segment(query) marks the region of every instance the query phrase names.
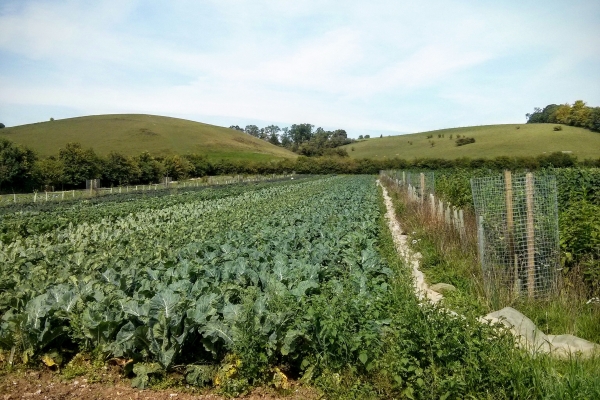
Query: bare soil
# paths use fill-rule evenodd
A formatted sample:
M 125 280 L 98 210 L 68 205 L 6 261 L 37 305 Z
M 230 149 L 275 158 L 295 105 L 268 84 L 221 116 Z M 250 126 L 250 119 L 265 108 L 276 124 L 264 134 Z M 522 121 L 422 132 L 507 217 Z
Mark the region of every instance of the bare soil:
M 132 388 L 128 379 L 122 377 L 115 371 L 108 370 L 99 377 L 94 377 L 94 381 L 100 379 L 100 382 L 91 383 L 87 377 L 78 377 L 67 381 L 58 373 L 51 371 L 28 371 L 13 372 L 0 376 L 0 400 L 19 399 L 42 399 L 46 400 L 71 399 L 93 400 L 104 399 L 175 400 L 206 399 L 217 400 L 226 398 L 209 391 L 182 385 L 177 387 L 157 390 L 143 390 Z M 241 399 L 254 400 L 263 399 L 269 400 L 282 399 L 296 400 L 305 399 L 317 399 L 322 398 L 316 390 L 293 383 L 284 393 L 271 388 L 257 388 L 248 394 L 238 398 Z

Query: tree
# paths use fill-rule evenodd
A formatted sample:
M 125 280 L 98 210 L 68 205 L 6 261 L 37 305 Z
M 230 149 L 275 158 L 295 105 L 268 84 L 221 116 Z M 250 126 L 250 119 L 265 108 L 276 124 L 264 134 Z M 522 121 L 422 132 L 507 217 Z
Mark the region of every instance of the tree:
M 2 185 L 10 183 L 22 186 L 24 181 L 30 178 L 36 158 L 35 152 L 27 148 L 23 148 L 3 138 L 0 138 L 0 190 Z
M 272 144 L 278 146 L 282 145 L 281 144 L 279 140 L 278 136 L 276 133 L 272 133 L 269 137 L 268 141 Z
M 139 177 L 139 181 L 146 184 L 146 183 L 159 182 L 161 177 L 164 176 L 165 169 L 164 165 L 153 157 L 147 152 L 143 152 L 138 156 L 134 158 L 134 159 L 137 164 L 140 171 Z
M 289 133 L 289 129 L 290 128 L 286 127 L 282 129 L 281 139 L 281 144 L 282 146 L 287 148 L 291 146 L 293 142 L 293 141 Z
M 193 171 L 194 167 L 190 161 L 185 158 L 178 155 L 176 155 L 165 158 L 163 162 L 164 163 L 166 176 L 170 177 L 174 180 L 178 180 L 188 178 Z
M 92 149 L 84 150 L 80 143 L 67 143 L 65 148 L 59 150 L 59 159 L 63 164 L 63 174 L 61 181 L 63 184 L 76 186 L 81 185 L 87 180 L 100 178 L 100 160 Z
M 244 130 L 246 132 L 244 133 L 250 134 L 250 135 L 255 137 L 259 137 L 260 133 L 259 128 L 255 125 L 247 125 Z
M 553 114 L 553 120 L 548 122 L 564 124 L 568 124 L 570 119 L 571 108 L 569 104 L 565 104 L 558 106 L 554 113 Z
M 271 143 L 276 145 L 280 145 L 278 137 L 278 134 L 281 130 L 278 126 L 274 125 L 270 125 L 262 129 L 262 132 L 263 130 L 265 136 L 265 140 L 267 140 Z
M 105 161 L 102 175 L 102 179 L 108 184 L 125 185 L 138 180 L 141 174 L 141 170 L 138 164 L 135 160 L 116 152 L 111 152 Z
M 313 134 L 312 130 L 314 126 L 310 124 L 304 123 L 306 124 L 293 124 L 289 131 L 290 136 L 295 145 L 299 145 L 304 142 L 308 141 L 312 138 Z
M 572 125 L 582 127 L 587 127 L 591 116 L 591 108 L 586 106 L 585 102 L 581 100 L 576 100 L 570 110 L 569 123 Z
M 364 138 L 366 139 L 370 139 L 370 135 L 365 135 Z
M 363 139 L 363 135 L 359 135 L 358 139 L 361 140 Z
M 228 127 L 230 128 L 228 129 L 233 129 L 238 131 L 242 131 L 242 132 L 245 130 L 237 125 L 232 125 Z
M 2 123 L 0 123 L 0 129 L 6 128 L 4 127 L 6 126 Z
M 193 165 L 193 169 L 190 173 L 195 177 L 200 177 L 205 176 L 211 173 L 211 166 L 206 157 L 207 156 L 196 154 L 191 154 L 183 156 Z
M 45 187 L 60 186 L 63 173 L 64 165 L 60 160 L 53 156 L 43 159 L 37 160 L 34 166 L 34 170 L 33 174 L 36 181 L 40 183 Z
M 590 129 L 594 131 L 600 132 L 600 107 L 593 107 L 595 108 L 591 108 L 589 121 L 588 124 L 588 129 Z

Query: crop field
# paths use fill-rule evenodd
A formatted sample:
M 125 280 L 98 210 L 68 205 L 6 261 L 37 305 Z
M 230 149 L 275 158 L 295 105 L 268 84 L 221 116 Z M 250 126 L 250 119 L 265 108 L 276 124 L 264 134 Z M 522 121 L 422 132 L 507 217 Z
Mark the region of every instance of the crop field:
M 555 364 L 543 356 L 533 359 L 515 347 L 513 337 L 476 322 L 473 314 L 459 319 L 429 304 L 420 304 L 413 293 L 410 271 L 400 262 L 383 218 L 383 201 L 372 176 L 331 176 L 281 182 L 211 188 L 143 196 L 127 194 L 71 204 L 52 203 L 1 208 L 0 265 L 0 358 L 11 365 L 42 365 L 73 373 L 74 362 L 80 354 L 91 354 L 103 363 L 115 359 L 136 388 L 154 387 L 175 372 L 183 384 L 211 387 L 227 395 L 237 395 L 256 385 L 269 385 L 285 392 L 292 380 L 316 387 L 330 398 L 454 398 L 459 397 L 492 398 L 538 397 L 576 384 L 583 394 L 598 393 L 599 387 L 591 377 L 598 370 L 582 373 L 571 364 Z

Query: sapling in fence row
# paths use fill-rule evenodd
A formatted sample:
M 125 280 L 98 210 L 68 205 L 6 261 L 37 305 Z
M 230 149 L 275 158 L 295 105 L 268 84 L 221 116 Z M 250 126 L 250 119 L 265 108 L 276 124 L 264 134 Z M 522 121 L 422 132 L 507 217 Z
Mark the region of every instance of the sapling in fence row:
M 549 294 L 556 288 L 557 272 L 559 265 L 559 247 L 557 193 L 556 180 L 554 176 L 535 176 L 531 173 L 514 175 L 507 171 L 502 175 L 472 179 L 471 183 L 478 226 L 479 255 L 483 270 L 486 288 L 490 295 L 506 294 L 513 296 L 543 297 Z

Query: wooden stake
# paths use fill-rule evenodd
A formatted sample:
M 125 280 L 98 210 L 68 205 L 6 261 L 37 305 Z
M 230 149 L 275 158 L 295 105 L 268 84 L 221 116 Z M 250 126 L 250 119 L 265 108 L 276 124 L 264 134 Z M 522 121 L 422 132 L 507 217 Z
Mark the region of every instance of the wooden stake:
M 529 297 L 533 297 L 535 293 L 535 260 L 534 213 L 534 196 L 533 173 L 526 173 L 526 203 L 527 221 L 526 225 L 527 237 L 527 267 L 528 275 L 527 279 L 528 293 Z
M 420 173 L 420 199 L 421 203 L 424 203 L 425 185 L 425 177 L 424 173 Z
M 456 230 L 460 230 L 459 225 L 458 215 L 458 211 L 455 207 L 453 210 L 453 219 L 454 227 Z
M 466 233 L 464 221 L 464 214 L 462 209 L 460 209 L 458 213 L 459 215 L 459 232 L 462 239 L 464 239 L 466 235 Z
M 430 194 L 430 212 L 432 216 L 434 216 L 436 215 L 435 202 L 435 198 L 433 194 Z

